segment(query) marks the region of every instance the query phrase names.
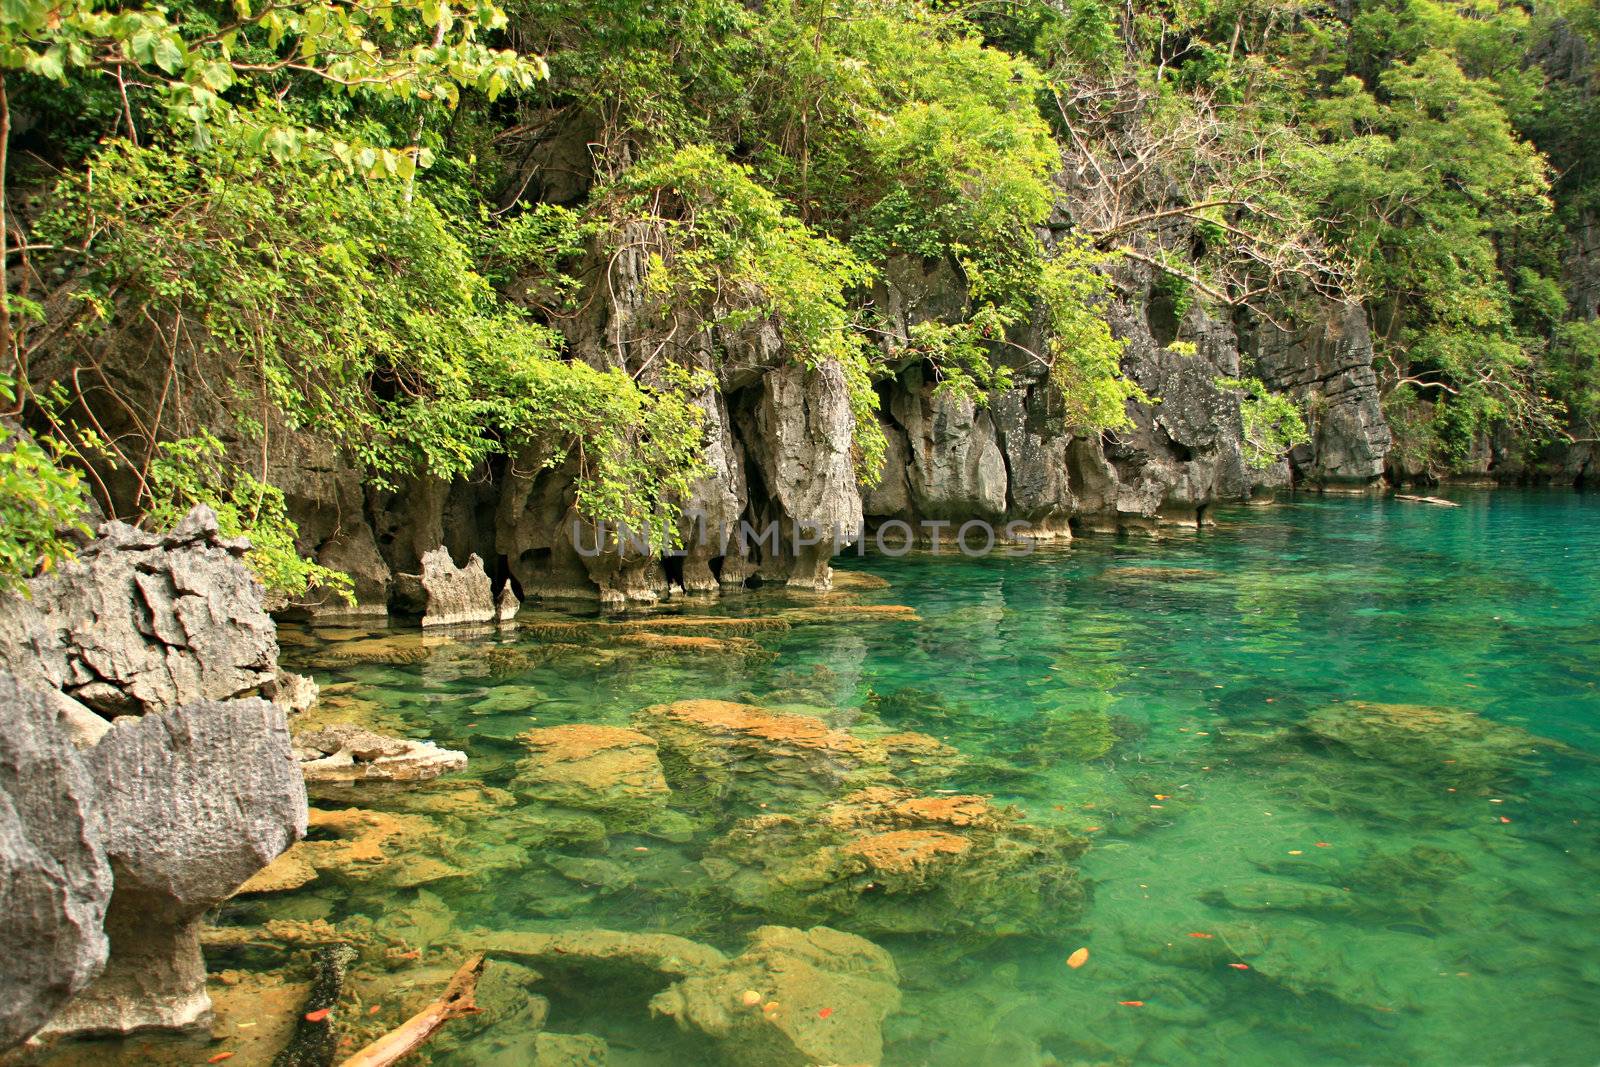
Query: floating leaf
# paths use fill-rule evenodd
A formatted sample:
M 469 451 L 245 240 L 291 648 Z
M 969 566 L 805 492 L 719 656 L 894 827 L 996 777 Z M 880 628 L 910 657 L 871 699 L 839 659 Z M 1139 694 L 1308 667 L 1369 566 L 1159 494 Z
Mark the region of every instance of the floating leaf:
M 1066 962 L 1069 967 L 1073 969 L 1077 969 L 1083 966 L 1087 961 L 1089 957 L 1089 951 L 1087 947 L 1080 947 L 1069 955 Z

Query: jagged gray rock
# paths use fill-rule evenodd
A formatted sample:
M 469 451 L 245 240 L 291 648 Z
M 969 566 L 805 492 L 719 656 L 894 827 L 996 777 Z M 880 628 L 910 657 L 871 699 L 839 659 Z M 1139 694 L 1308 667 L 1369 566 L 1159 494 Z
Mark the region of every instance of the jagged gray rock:
M 1006 512 L 1008 483 L 1006 468 L 991 415 L 968 398 L 948 393 L 938 395 L 933 386 L 922 382 L 920 373 L 914 370 L 901 381 L 905 388 L 893 392 L 890 405 L 894 418 L 905 433 L 908 448 L 907 479 L 912 506 L 919 517 L 941 519 L 998 518 Z
M 441 545 L 421 556 L 421 575 L 400 575 L 407 590 L 406 595 L 413 605 L 420 605 L 423 613 L 421 623 L 424 627 L 492 622 L 497 614 L 491 583 L 484 568 L 483 560 L 474 552 L 460 568 L 455 565 L 448 549 Z
M 862 528 L 862 510 L 852 455 L 855 423 L 844 373 L 836 361 L 827 360 L 815 368 L 792 362 L 768 373 L 747 424 L 745 444 L 760 473 L 766 498 L 750 502 L 758 531 L 775 522 L 778 532 L 777 550 L 762 548 L 761 576 L 805 588 L 828 588 L 831 580 L 830 560 L 836 546 L 855 542 Z
M 113 887 L 104 925 L 112 946 L 104 971 L 51 1020 L 45 1032 L 54 1034 L 127 1033 L 150 1029 L 181 1029 L 204 1024 L 211 1011 L 199 941 L 200 921 L 205 912 L 225 899 L 305 833 L 307 805 L 303 780 L 291 750 L 284 709 L 263 699 L 203 701 L 167 712 L 122 720 L 82 758 L 99 793 L 95 822 L 113 873 Z
M 19 686 L 11 676 L 0 672 L 0 915 L 4 915 L 6 952 L 0 954 L 0 1051 L 33 1035 L 71 997 L 91 981 L 104 966 L 108 944 L 102 928 L 112 888 L 111 872 L 102 848 L 95 814 L 96 790 L 48 696 Z
M 464 752 L 442 748 L 432 741 L 389 737 L 352 724 L 334 724 L 295 735 L 292 742 L 306 782 L 312 784 L 370 781 L 417 782 L 430 780 L 446 772 L 463 769 L 469 760 Z
M 115 521 L 100 526 L 99 538 L 81 551 L 78 560 L 30 581 L 31 598 L 12 594 L 0 599 L 0 666 L 30 687 L 59 690 L 103 716 L 160 712 L 194 701 L 252 695 L 273 681 L 278 650 L 274 623 L 262 606 L 262 588 L 240 561 L 249 543 L 221 538 L 211 509 L 199 505 L 172 532 L 155 535 Z
M 1272 390 L 1288 393 L 1307 405 L 1312 442 L 1295 449 L 1290 458 L 1299 478 L 1318 485 L 1371 485 L 1380 477 L 1393 439 L 1382 412 L 1374 368 L 1372 343 L 1364 309 L 1356 303 L 1332 309 L 1328 319 L 1290 330 L 1262 323 L 1247 340 L 1256 371 Z

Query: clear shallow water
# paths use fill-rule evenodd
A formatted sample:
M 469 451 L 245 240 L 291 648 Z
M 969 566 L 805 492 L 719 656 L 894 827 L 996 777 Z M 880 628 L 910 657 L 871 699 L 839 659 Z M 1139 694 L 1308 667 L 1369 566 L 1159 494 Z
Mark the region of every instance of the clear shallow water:
M 336 702 L 361 701 L 378 721 L 469 751 L 468 781 L 505 786 L 523 755 L 519 731 L 567 722 L 627 723 L 637 707 L 694 696 L 805 704 L 837 725 L 873 720 L 942 737 L 976 760 L 946 785 L 1021 805 L 1033 821 L 1086 832 L 1094 844 L 1076 863 L 1091 888 L 1088 906 L 1046 935 L 1002 939 L 878 938 L 900 967 L 904 1006 L 885 1025 L 886 1064 L 1594 1064 L 1600 1052 L 1600 498 L 1566 493 L 1462 493 L 1460 508 L 1301 496 L 1276 507 L 1220 511 L 1218 530 L 1154 542 L 1088 538 L 1024 558 L 948 556 L 845 561 L 893 583 L 865 600 L 914 606 L 920 624 L 840 622 L 754 636 L 777 655 L 771 662 L 565 661 L 490 677 L 483 665 L 488 648 L 537 648 L 533 638 L 459 640 L 401 667 L 333 661 L 348 632 L 286 633 L 285 661 L 314 671 Z M 705 835 L 677 843 L 622 833 L 585 855 L 627 865 L 633 885 L 608 894 L 557 875 L 546 850 L 519 843 L 515 821 L 461 805 L 435 811 L 452 861 L 472 873 L 415 887 L 326 885 L 239 906 L 227 919 L 313 918 L 404 927 L 420 949 L 475 928 L 545 930 L 586 927 L 675 932 L 736 952 L 760 918 L 715 902 L 698 862 Z M 1456 707 L 1547 740 L 1528 761 L 1467 777 L 1452 765 L 1400 765 L 1315 740 L 1302 726 L 1319 708 L 1354 700 Z M 618 1064 L 693 1063 L 692 1053 L 644 1011 L 652 989 L 553 990 L 550 1029 L 604 1035 Z M 511 1035 L 501 1026 L 440 1056 L 441 1063 L 488 1064 Z M 797 603 L 759 590 L 690 611 L 752 616 Z M 1126 572 L 1129 566 L 1194 569 L 1177 581 Z M 1089 964 L 1075 971 L 1064 960 L 1078 946 L 1092 950 Z M 418 812 L 415 798 L 379 802 Z

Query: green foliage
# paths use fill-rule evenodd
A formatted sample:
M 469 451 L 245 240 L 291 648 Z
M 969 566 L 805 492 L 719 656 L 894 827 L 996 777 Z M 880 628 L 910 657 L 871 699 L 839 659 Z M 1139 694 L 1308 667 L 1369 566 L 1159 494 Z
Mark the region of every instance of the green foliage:
M 79 473 L 62 467 L 55 456 L 28 437 L 0 421 L 0 592 L 13 591 L 27 592 L 26 579 L 72 559 L 75 547 L 70 535 L 93 533 L 82 520 L 90 505 Z M 9 403 L 15 399 L 12 380 L 0 374 L 0 397 Z
M 1125 343 L 1113 336 L 1102 308 L 1110 296 L 1109 279 L 1101 268 L 1103 260 L 1086 243 L 1063 243 L 1041 273 L 1040 290 L 1048 324 L 1050 379 L 1063 406 L 1067 426 L 1077 432 L 1088 434 L 1104 429 L 1123 429 L 1132 425 L 1125 408 L 1129 401 L 1146 402 L 1150 399 L 1134 381 L 1121 375 L 1120 359 Z
M 1258 378 L 1218 379 L 1216 383 L 1219 388 L 1235 390 L 1241 394 L 1240 409 L 1243 431 L 1244 456 L 1248 465 L 1254 470 L 1265 470 L 1283 458 L 1293 447 L 1311 441 L 1301 410 L 1290 397 L 1270 392 Z
M 413 0 L 398 4 L 364 0 L 353 3 L 307 0 L 255 5 L 245 0 L 222 6 L 141 7 L 104 5 L 91 0 L 13 0 L 0 11 L 0 70 L 20 71 L 63 85 L 108 78 L 164 109 L 169 121 L 204 145 L 215 133 L 278 159 L 309 157 L 367 175 L 407 178 L 431 159 L 419 145 L 396 149 L 340 138 L 274 110 L 254 107 L 251 90 L 287 92 L 295 78 L 348 94 L 407 101 L 440 101 L 456 107 L 462 88 L 476 89 L 492 99 L 508 88 L 526 88 L 547 73 L 542 60 L 486 46 L 480 37 L 505 25 L 505 14 L 489 0 Z M 131 133 L 132 105 L 123 105 Z
M 247 537 L 252 546 L 243 559 L 269 592 L 293 600 L 301 600 L 317 590 L 353 603 L 353 584 L 350 577 L 301 557 L 297 548 L 298 526 L 288 516 L 283 492 L 246 471 L 227 465 L 222 444 L 207 431 L 196 436 L 162 443 L 147 476 L 153 503 L 144 520 L 151 528 L 171 529 L 196 505 L 207 505 L 216 515 L 222 537 Z
M 74 294 L 81 308 L 74 331 L 85 346 L 108 342 L 147 321 L 187 324 L 173 359 L 229 369 L 227 381 L 200 382 L 254 436 L 267 430 L 266 401 L 293 427 L 313 428 L 350 450 L 379 485 L 415 472 L 458 478 L 495 453 L 539 443 L 548 466 L 575 458 L 580 502 L 596 518 L 639 521 L 684 487 L 698 467 L 699 412 L 676 388 L 644 389 L 619 371 L 601 371 L 557 358 L 562 339 L 498 299 L 439 210 L 425 196 L 409 203 L 395 183 L 348 181 L 326 169 L 298 163 L 276 165 L 220 147 L 197 156 L 115 142 L 89 162 L 89 179 L 63 189 L 53 227 L 63 241 L 80 242 L 93 219 L 92 260 Z
M 603 215 L 602 248 L 633 251 L 645 257 L 643 288 L 650 301 L 643 318 L 663 338 L 717 328 L 737 331 L 765 318 L 776 322 L 789 353 L 813 368 L 832 361 L 844 369 L 855 413 L 859 473 L 864 482 L 878 479 L 884 449 L 864 340 L 854 327 L 845 294 L 870 280 L 871 271 L 840 243 L 814 232 L 786 209 L 785 202 L 756 182 L 749 171 L 708 146 L 690 146 L 644 159 L 596 197 Z

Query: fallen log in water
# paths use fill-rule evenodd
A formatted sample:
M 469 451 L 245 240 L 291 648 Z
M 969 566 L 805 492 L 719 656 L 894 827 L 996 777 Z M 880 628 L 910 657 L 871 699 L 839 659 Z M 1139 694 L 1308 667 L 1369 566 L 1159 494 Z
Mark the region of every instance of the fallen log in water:
M 452 1019 L 478 1013 L 475 999 L 476 985 L 485 965 L 485 956 L 478 954 L 469 959 L 454 975 L 441 996 L 401 1025 L 365 1047 L 343 1062 L 341 1067 L 386 1067 L 415 1051 L 446 1023 Z

